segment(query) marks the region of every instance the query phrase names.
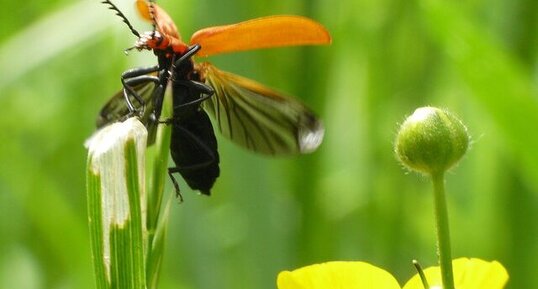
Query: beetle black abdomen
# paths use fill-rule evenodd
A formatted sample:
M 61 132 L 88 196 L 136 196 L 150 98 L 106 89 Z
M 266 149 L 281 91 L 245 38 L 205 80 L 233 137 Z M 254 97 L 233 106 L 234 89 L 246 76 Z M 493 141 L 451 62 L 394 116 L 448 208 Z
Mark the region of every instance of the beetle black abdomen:
M 172 173 L 178 171 L 190 187 L 194 190 L 199 190 L 202 194 L 210 195 L 210 190 L 215 182 L 220 173 L 219 164 L 219 156 L 217 148 L 217 141 L 209 117 L 203 110 L 199 110 L 194 114 L 186 118 L 174 119 L 172 123 L 172 131 L 170 148 L 172 158 L 177 167 L 168 169 Z

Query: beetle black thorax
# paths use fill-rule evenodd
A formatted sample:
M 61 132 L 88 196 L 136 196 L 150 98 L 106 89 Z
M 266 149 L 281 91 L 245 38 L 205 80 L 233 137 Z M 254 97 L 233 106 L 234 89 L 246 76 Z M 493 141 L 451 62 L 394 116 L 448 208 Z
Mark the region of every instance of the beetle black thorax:
M 189 102 L 195 99 L 193 98 L 199 98 L 196 96 L 197 92 L 187 89 L 189 85 L 187 83 L 193 80 L 195 81 L 197 80 L 191 79 L 191 75 L 194 69 L 193 61 L 189 59 L 189 60 L 183 62 L 178 65 L 173 65 L 172 69 L 173 73 L 173 90 L 186 90 L 192 93 L 182 93 L 181 97 L 176 99 L 181 103 Z
M 189 117 L 197 113 L 200 109 L 204 95 L 209 95 L 207 85 L 201 83 L 198 74 L 194 69 L 194 65 L 193 60 L 189 59 L 178 64 L 172 65 L 172 75 L 171 80 L 173 96 L 174 114 L 174 118 L 180 118 Z

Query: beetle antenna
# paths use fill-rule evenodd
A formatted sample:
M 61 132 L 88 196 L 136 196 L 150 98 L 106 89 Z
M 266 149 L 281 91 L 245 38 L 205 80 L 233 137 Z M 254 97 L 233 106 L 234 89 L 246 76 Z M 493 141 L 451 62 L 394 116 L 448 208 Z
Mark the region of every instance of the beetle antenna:
M 153 4 L 156 2 L 153 0 L 149 0 L 149 7 L 150 15 L 152 22 L 153 31 L 152 33 L 152 37 L 155 37 L 156 27 L 155 9 Z
M 120 17 L 123 21 L 129 28 L 134 35 L 140 38 L 140 36 L 139 32 L 135 29 L 134 28 L 128 20 L 126 16 L 121 12 L 117 6 L 108 0 L 103 0 L 101 3 L 110 5 L 109 6 L 109 9 L 114 11 L 116 12 L 115 14 Z

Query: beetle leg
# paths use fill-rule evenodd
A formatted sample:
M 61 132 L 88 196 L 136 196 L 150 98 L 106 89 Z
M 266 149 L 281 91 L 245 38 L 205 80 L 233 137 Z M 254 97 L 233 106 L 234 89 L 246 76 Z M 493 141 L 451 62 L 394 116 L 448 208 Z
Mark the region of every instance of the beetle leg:
M 148 67 L 144 67 L 131 69 L 121 74 L 121 80 L 123 87 L 123 94 L 128 108 L 131 113 L 135 113 L 138 112 L 130 97 L 131 95 L 139 103 L 142 108 L 141 110 L 144 110 L 145 103 L 141 96 L 134 90 L 133 86 L 142 83 L 150 81 L 156 83 L 154 84 L 158 84 L 162 81 L 158 77 L 152 76 L 147 74 L 161 70 L 160 69 L 159 65 Z

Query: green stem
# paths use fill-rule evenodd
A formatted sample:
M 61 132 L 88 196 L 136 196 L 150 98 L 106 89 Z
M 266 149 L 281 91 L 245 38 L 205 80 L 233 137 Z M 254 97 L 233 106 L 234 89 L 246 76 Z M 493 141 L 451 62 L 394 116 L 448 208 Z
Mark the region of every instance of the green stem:
M 442 281 L 444 289 L 455 289 L 454 283 L 451 252 L 447 209 L 446 202 L 444 182 L 444 172 L 440 173 L 432 174 L 432 178 L 434 191 L 435 213 L 437 229 L 437 239 L 439 263 L 441 270 Z

